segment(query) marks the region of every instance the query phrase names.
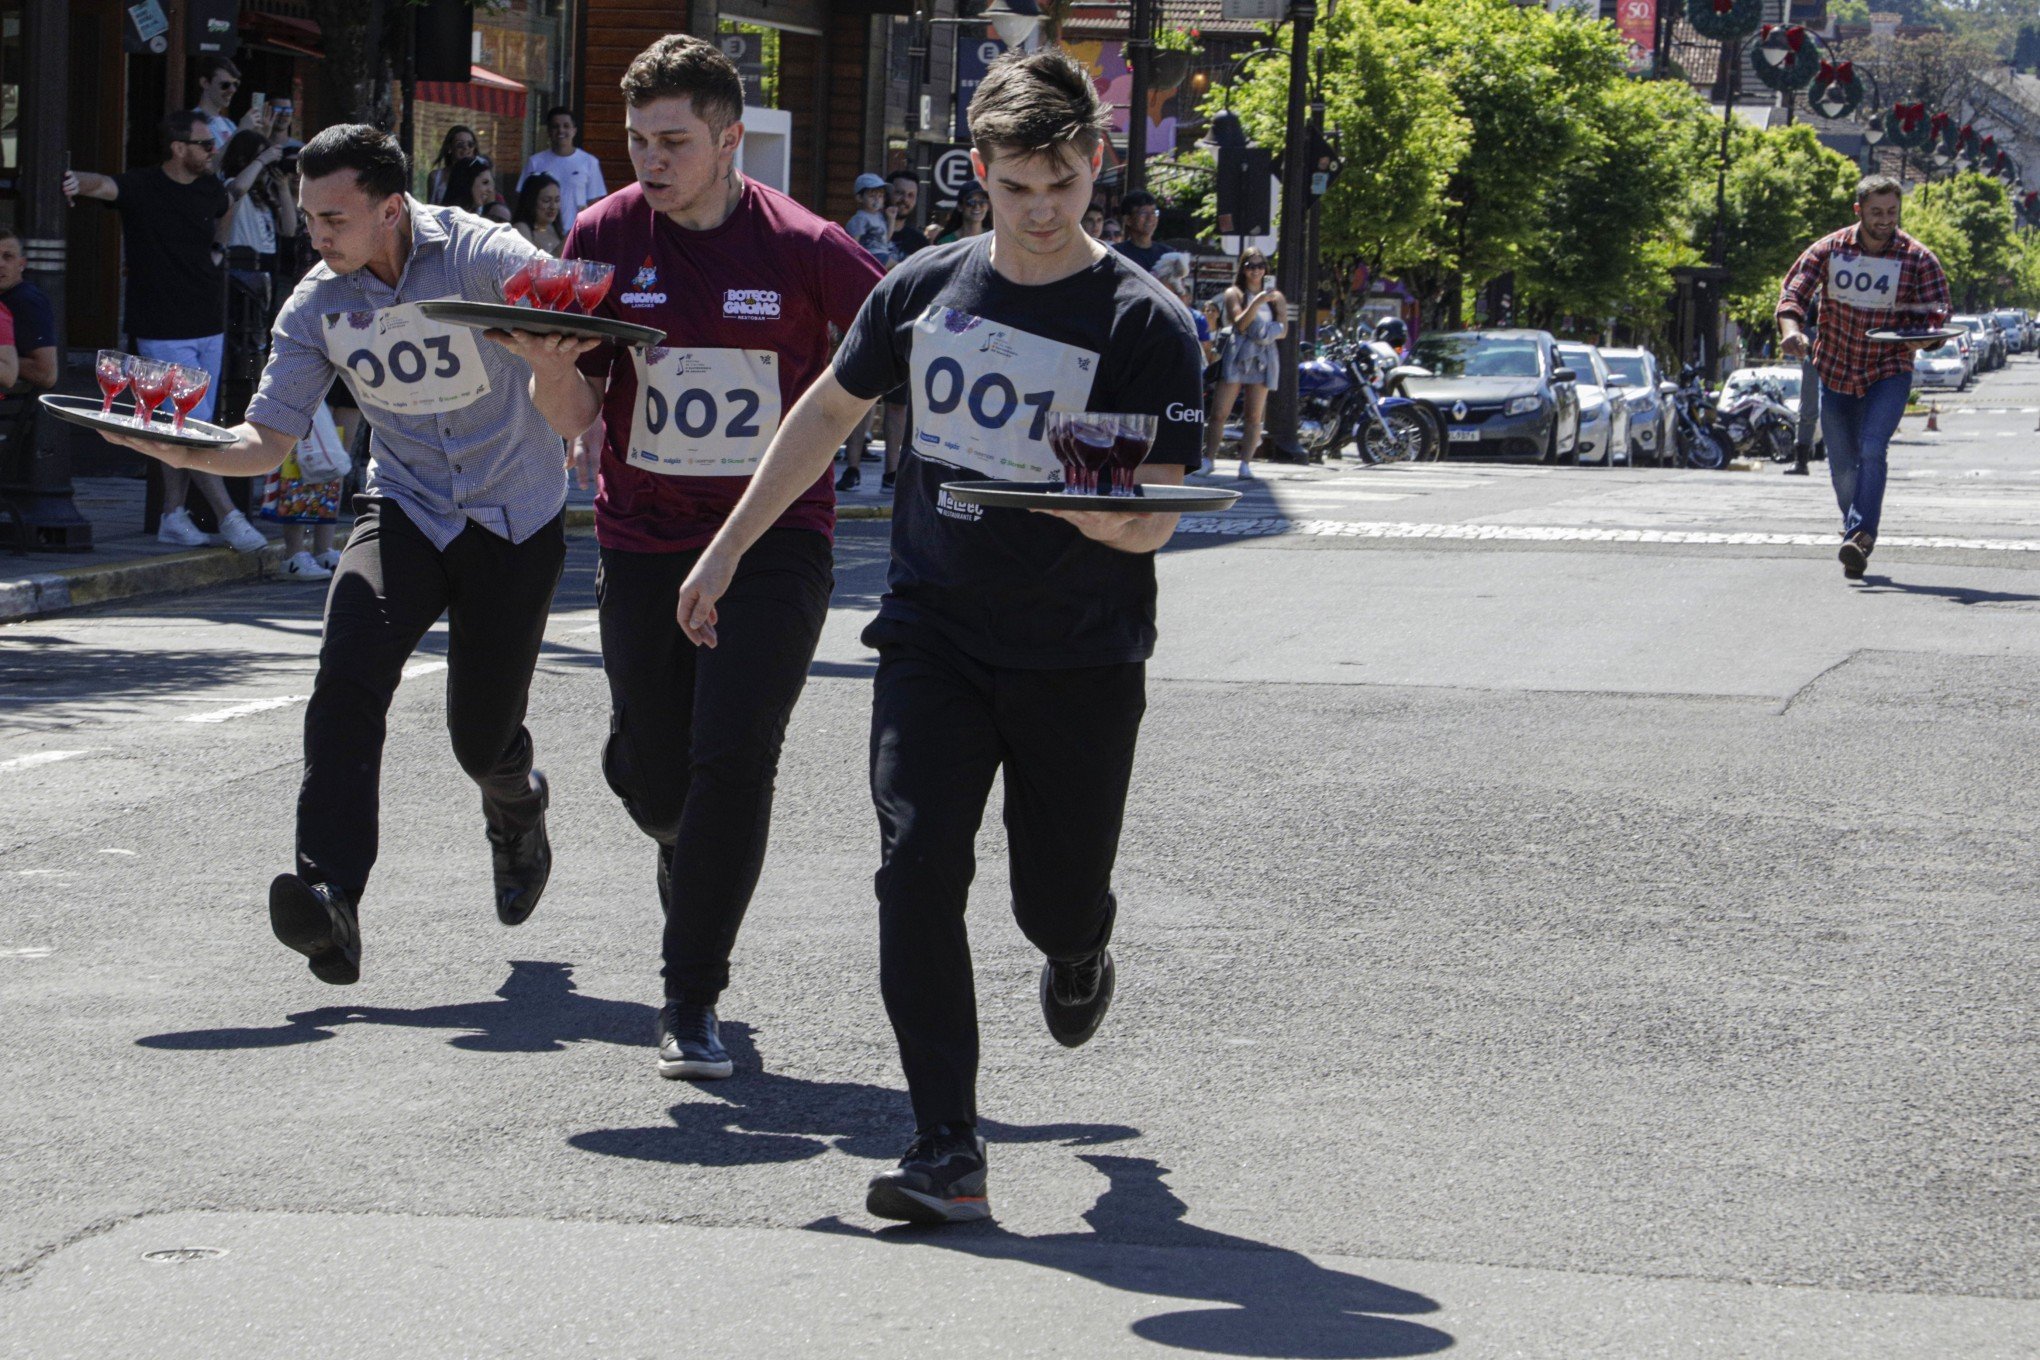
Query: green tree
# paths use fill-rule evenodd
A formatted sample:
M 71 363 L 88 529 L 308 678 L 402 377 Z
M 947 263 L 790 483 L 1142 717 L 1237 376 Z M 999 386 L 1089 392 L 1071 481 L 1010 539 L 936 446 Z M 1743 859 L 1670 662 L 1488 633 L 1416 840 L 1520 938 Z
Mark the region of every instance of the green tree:
M 1952 297 L 1959 309 L 1974 310 L 1999 303 L 2013 284 L 2020 254 L 2009 193 L 2000 181 L 1980 174 L 1963 174 L 1946 181 L 1920 186 L 1905 201 L 1903 228 L 1935 252 L 1949 278 Z
M 1769 330 L 1783 277 L 1799 254 L 1816 239 L 1853 223 L 1853 191 L 1861 173 L 1851 160 L 1821 145 L 1813 129 L 1805 125 L 1759 130 L 1737 121 L 1731 132 L 1724 226 L 1726 267 L 1730 270 L 1728 308 L 1730 317 L 1747 329 Z M 1714 178 L 1712 165 L 1691 183 L 1691 245 L 1711 259 L 1715 221 Z

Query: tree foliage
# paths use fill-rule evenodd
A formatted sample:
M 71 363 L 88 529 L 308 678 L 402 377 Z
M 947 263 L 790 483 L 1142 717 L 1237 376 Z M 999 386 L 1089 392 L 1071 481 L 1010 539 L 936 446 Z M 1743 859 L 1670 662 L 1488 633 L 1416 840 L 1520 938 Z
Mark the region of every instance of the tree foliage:
M 1959 309 L 1970 310 L 2004 304 L 2015 285 L 2020 253 L 2010 196 L 2002 182 L 1980 174 L 1963 174 L 1946 181 L 1920 186 L 1905 199 L 1903 228 L 1935 252 L 1949 278 L 1951 294 Z

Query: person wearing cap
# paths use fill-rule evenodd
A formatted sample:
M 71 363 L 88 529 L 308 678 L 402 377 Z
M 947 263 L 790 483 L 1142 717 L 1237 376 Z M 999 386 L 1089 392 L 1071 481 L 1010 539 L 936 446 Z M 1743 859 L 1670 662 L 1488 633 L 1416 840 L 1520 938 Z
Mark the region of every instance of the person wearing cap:
M 845 222 L 845 229 L 851 238 L 883 264 L 893 259 L 891 240 L 893 228 L 885 214 L 886 182 L 881 176 L 868 172 L 858 176 L 854 183 L 854 193 L 860 208 Z

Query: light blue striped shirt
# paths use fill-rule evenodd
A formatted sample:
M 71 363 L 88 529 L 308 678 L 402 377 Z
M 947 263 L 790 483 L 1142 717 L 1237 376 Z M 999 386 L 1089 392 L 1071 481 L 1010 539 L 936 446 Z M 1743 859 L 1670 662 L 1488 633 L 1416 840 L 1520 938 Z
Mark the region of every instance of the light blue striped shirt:
M 428 206 L 410 198 L 411 252 L 393 290 L 365 269 L 343 276 L 321 263 L 309 272 L 280 312 L 274 328 L 272 354 L 247 413 L 248 421 L 302 439 L 336 375 L 344 379 L 373 431 L 368 493 L 394 502 L 442 551 L 472 522 L 514 543 L 524 541 L 562 512 L 566 494 L 564 444 L 529 399 L 529 366 L 476 331 L 429 321 L 411 304 L 443 298 L 501 302 L 501 279 L 514 263 L 538 253 L 512 229 L 453 208 Z

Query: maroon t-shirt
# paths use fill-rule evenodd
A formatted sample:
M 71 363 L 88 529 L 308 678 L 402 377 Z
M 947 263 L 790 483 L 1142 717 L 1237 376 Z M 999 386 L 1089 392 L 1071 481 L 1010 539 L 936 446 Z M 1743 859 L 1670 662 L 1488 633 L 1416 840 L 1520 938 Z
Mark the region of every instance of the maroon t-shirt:
M 665 330 L 668 342 L 642 351 L 608 345 L 583 357 L 582 370 L 608 383 L 602 411 L 606 428 L 596 508 L 597 539 L 605 548 L 672 553 L 705 547 L 736 504 L 786 413 L 829 364 L 835 331 L 846 332 L 882 274 L 872 258 L 839 227 L 815 215 L 785 195 L 747 179 L 734 212 L 708 232 L 684 229 L 648 206 L 635 183 L 580 212 L 562 255 L 611 263 L 617 272 L 598 313 Z M 778 520 L 778 525 L 832 534 L 835 501 L 827 470 Z

